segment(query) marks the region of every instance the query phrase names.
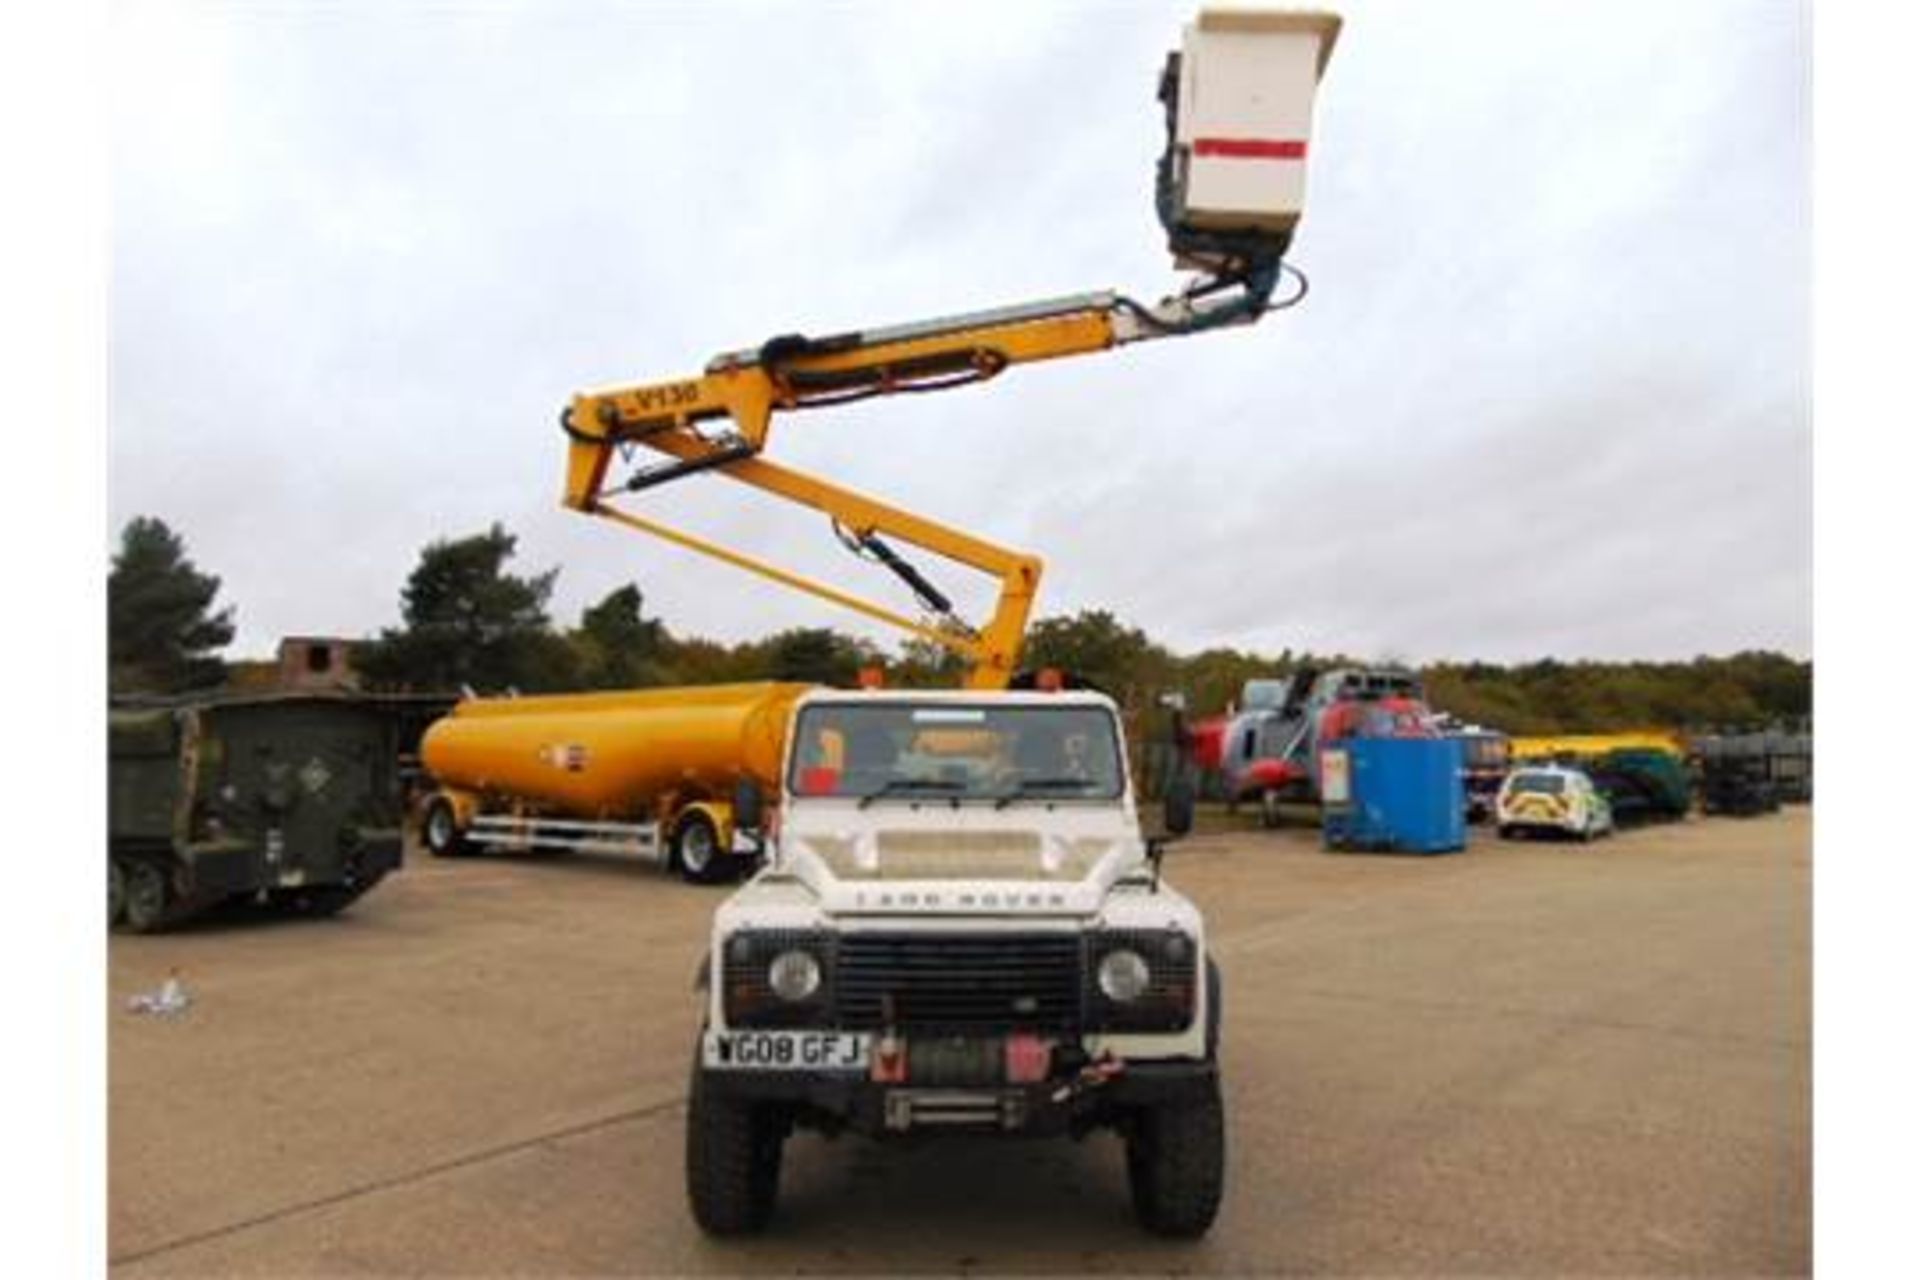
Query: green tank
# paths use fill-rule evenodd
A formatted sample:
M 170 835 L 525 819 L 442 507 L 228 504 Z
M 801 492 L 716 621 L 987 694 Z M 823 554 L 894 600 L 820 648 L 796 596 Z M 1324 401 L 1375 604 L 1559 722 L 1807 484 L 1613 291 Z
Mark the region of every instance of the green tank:
M 1619 748 L 1579 764 L 1607 794 L 1617 821 L 1631 825 L 1637 822 L 1685 819 L 1693 802 L 1692 783 L 1683 760 L 1671 752 L 1649 748 Z
M 143 933 L 168 928 L 222 903 L 244 899 L 308 915 L 332 915 L 367 892 L 402 861 L 402 805 L 400 764 L 404 721 L 383 699 L 315 692 L 112 706 L 109 711 L 109 920 Z

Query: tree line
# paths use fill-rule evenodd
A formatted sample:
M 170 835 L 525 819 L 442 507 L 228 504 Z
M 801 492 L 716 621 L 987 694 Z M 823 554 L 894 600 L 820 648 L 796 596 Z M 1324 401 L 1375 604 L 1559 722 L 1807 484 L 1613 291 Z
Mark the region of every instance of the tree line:
M 511 569 L 518 540 L 497 523 L 482 533 L 428 543 L 400 593 L 400 623 L 357 645 L 352 661 L 364 684 L 380 690 L 538 692 L 775 679 L 851 686 L 865 667 L 883 666 L 887 683 L 899 687 L 952 687 L 963 673 L 959 658 L 930 641 L 910 640 L 892 650 L 827 628 L 799 628 L 733 644 L 671 632 L 662 619 L 648 616 L 639 586 L 624 584 L 582 610 L 575 626 L 556 625 L 549 608 L 559 570 L 522 574 Z M 1600 731 L 1635 727 L 1726 728 L 1804 721 L 1812 714 L 1812 663 L 1769 651 L 1677 661 L 1540 661 L 1510 665 L 1471 661 L 1439 661 L 1420 668 L 1433 706 L 1465 721 L 1520 734 Z M 233 637 L 233 608 L 215 609 L 220 579 L 195 567 L 180 536 L 158 519 L 140 516 L 127 524 L 109 574 L 110 686 L 115 692 L 184 690 L 218 685 L 226 669 L 217 655 Z M 1195 715 L 1229 708 L 1246 680 L 1363 661 L 1353 655 L 1215 648 L 1180 655 L 1105 609 L 1039 619 L 1029 630 L 1024 661 L 1029 668 L 1057 667 L 1112 695 L 1132 712 L 1146 711 L 1163 692 L 1181 691 Z

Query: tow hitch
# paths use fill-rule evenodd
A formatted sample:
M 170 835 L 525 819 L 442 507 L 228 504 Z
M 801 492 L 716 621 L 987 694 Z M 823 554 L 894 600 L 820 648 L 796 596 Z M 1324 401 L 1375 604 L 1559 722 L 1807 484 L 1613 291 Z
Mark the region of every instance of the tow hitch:
M 1066 1103 L 1093 1090 L 1104 1086 L 1124 1073 L 1126 1063 L 1110 1055 L 1104 1056 L 1086 1064 L 1077 1074 L 1050 1095 L 1050 1101 L 1056 1104 Z

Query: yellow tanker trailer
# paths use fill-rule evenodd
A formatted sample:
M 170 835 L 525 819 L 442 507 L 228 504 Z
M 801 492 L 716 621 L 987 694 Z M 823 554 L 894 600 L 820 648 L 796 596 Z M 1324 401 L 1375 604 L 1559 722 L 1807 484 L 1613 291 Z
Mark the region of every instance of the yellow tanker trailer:
M 793 702 L 813 686 L 793 683 L 751 683 L 602 693 L 464 700 L 429 729 L 422 742 L 422 760 L 438 786 L 424 805 L 423 841 L 436 856 L 458 856 L 485 847 L 631 853 L 665 859 L 689 881 L 718 881 L 756 848 L 735 846 L 732 799 L 739 784 L 751 780 L 768 796 L 779 794 L 778 777 Z

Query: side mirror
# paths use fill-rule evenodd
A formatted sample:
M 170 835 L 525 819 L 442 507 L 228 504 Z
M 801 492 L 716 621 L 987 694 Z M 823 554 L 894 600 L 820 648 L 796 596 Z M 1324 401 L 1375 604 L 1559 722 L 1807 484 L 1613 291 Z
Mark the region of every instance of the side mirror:
M 1192 781 L 1183 767 L 1169 781 L 1163 800 L 1163 828 L 1169 837 L 1184 837 L 1193 830 L 1195 811 L 1195 793 Z
M 758 782 L 751 778 L 742 778 L 736 783 L 732 804 L 734 826 L 737 830 L 757 834 L 763 829 L 765 818 L 764 794 Z

